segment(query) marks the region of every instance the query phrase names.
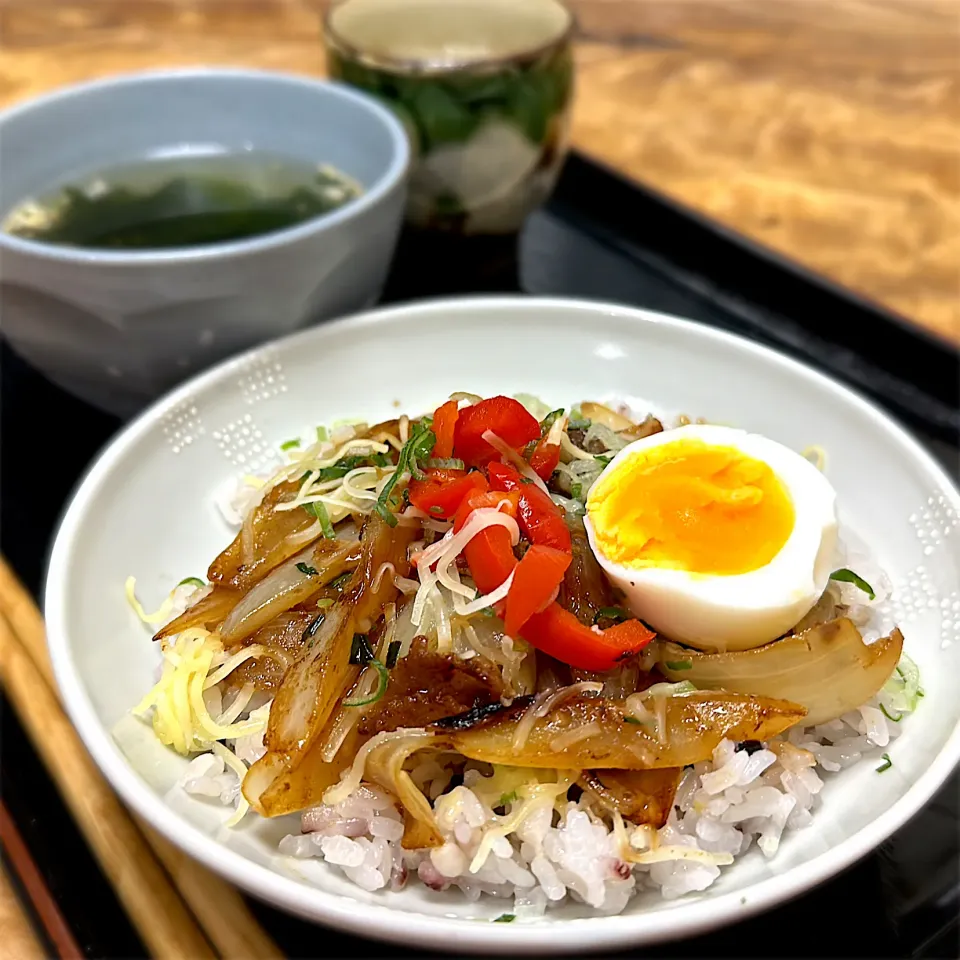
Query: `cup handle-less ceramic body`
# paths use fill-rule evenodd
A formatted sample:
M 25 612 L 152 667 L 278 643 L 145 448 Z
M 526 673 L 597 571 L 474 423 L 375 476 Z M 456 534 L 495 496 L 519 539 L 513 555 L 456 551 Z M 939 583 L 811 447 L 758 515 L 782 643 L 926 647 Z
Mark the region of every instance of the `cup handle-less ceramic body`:
M 567 148 L 570 110 L 573 93 L 573 66 L 570 42 L 572 15 L 553 0 L 347 0 L 328 11 L 325 34 L 330 75 L 374 95 L 390 106 L 403 121 L 411 140 L 415 160 L 411 175 L 407 220 L 417 227 L 469 235 L 514 233 L 531 211 L 544 202 L 552 190 Z
M 110 412 L 128 416 L 189 375 L 239 351 L 319 321 L 374 304 L 385 281 L 402 221 L 409 156 L 408 138 L 392 113 L 343 85 L 251 70 L 200 69 L 139 74 L 68 88 L 0 114 L 0 221 L 21 201 L 66 180 L 159 153 L 261 149 L 338 168 L 362 184 L 364 195 L 332 212 L 287 229 L 234 242 L 189 248 L 116 252 L 43 244 L 0 233 L 0 307 L 4 335 L 24 358 L 65 389 Z

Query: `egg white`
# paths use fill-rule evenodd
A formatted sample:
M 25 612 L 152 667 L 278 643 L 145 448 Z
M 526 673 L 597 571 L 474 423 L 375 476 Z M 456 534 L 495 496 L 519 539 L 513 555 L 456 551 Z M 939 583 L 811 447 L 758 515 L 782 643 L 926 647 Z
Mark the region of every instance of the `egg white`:
M 635 441 L 619 452 L 601 474 L 601 480 L 618 471 L 633 454 L 680 440 L 698 440 L 715 447 L 735 448 L 746 456 L 766 463 L 781 481 L 793 505 L 795 516 L 793 529 L 785 544 L 768 564 L 750 572 L 733 575 L 716 575 L 653 567 L 633 569 L 611 561 L 599 549 L 588 497 L 585 523 L 591 548 L 610 581 L 624 593 L 627 609 L 665 637 L 707 651 L 752 649 L 785 634 L 811 609 L 827 587 L 837 546 L 836 492 L 822 473 L 801 455 L 772 439 L 733 428 L 711 425 L 687 425 Z

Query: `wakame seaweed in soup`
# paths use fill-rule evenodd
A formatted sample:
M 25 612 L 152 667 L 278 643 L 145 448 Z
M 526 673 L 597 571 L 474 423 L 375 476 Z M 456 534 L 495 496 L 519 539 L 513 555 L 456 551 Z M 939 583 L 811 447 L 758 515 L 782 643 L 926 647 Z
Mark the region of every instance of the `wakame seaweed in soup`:
M 360 187 L 336 169 L 263 151 L 244 151 L 200 155 L 153 157 L 94 172 L 40 193 L 18 204 L 4 222 L 3 229 L 10 234 L 37 242 L 104 250 L 144 250 L 198 246 L 240 240 L 288 228 L 336 209 L 362 193 Z

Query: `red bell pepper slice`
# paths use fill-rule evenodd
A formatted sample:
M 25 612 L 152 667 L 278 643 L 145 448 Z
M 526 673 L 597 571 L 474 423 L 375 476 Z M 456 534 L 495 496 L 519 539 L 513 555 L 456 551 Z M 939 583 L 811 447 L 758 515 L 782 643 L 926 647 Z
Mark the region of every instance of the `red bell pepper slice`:
M 532 483 L 525 483 L 516 469 L 511 465 L 493 462 L 487 467 L 491 487 L 495 490 L 518 491 L 520 495 L 518 518 L 521 528 L 531 543 L 551 547 L 568 553 L 572 550 L 570 533 L 560 509 L 543 490 Z
M 533 545 L 526 552 L 515 569 L 513 580 L 507 595 L 504 620 L 506 632 L 510 636 L 519 636 L 523 627 L 533 614 L 541 611 L 554 600 L 559 586 L 572 559 L 571 554 L 541 545 Z
M 432 429 L 436 437 L 432 455 L 436 458 L 449 458 L 453 457 L 455 430 L 459 415 L 458 403 L 454 400 L 449 400 L 438 407 L 433 416 Z
M 492 526 L 482 530 L 470 540 L 463 551 L 472 576 L 480 593 L 485 594 L 501 586 L 519 562 L 514 554 L 510 532 L 502 526 Z M 468 495 L 457 512 L 454 528 L 455 533 L 461 529 L 474 510 L 484 508 L 500 509 L 512 516 L 516 516 L 519 494 L 504 492 L 477 492 Z
M 531 615 L 521 632 L 522 637 L 544 653 L 577 668 L 599 672 L 611 670 L 626 658 L 639 653 L 656 635 L 638 620 L 629 620 L 602 631 L 583 625 L 573 614 L 554 602 L 545 611 Z
M 411 480 L 408 489 L 410 502 L 423 512 L 438 519 L 448 519 L 455 514 L 463 501 L 469 494 L 487 491 L 488 485 L 482 473 L 476 471 L 468 473 L 463 471 L 431 468 L 425 471 L 425 479 Z
M 559 463 L 560 459 L 560 444 L 548 443 L 545 436 L 538 443 L 530 457 L 529 462 L 533 470 L 545 481 L 549 480 Z
M 455 428 L 454 452 L 456 456 L 462 459 L 469 465 L 479 466 L 499 456 L 498 452 L 482 438 L 485 431 L 491 430 L 507 444 L 515 449 L 519 449 L 531 441 L 540 437 L 540 424 L 517 400 L 504 396 L 495 396 L 459 410 Z

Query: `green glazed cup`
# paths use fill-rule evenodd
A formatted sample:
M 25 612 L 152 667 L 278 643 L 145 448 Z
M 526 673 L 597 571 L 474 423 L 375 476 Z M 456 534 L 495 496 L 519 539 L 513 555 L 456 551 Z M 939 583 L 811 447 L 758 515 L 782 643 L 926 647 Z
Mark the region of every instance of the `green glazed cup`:
M 406 219 L 417 227 L 468 235 L 508 234 L 517 231 L 528 214 L 549 197 L 566 151 L 573 86 L 573 68 L 570 42 L 574 17 L 558 0 L 343 0 L 327 10 L 325 34 L 330 75 L 375 97 L 390 106 L 406 125 L 414 152 Z

